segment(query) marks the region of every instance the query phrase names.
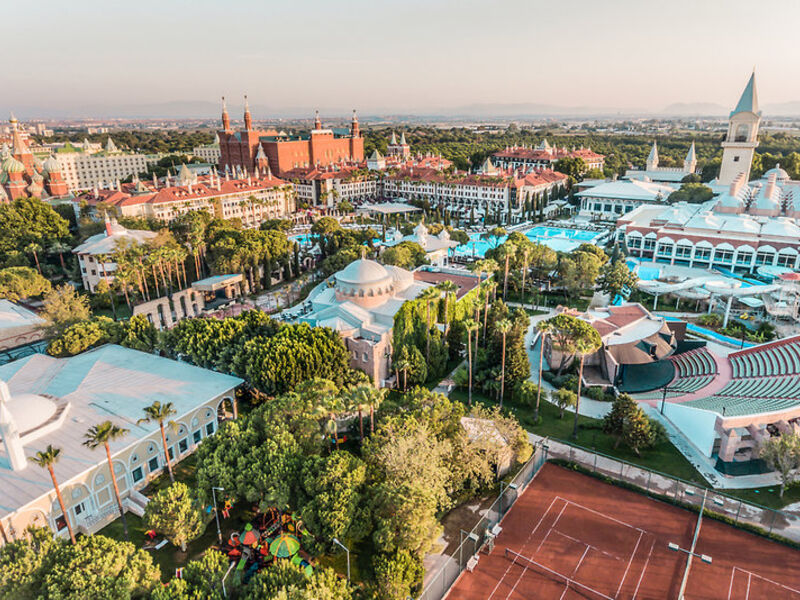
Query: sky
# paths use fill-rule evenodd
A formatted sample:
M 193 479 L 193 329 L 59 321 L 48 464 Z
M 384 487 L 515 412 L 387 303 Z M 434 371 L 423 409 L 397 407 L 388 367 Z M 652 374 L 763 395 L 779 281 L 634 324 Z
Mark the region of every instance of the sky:
M 587 106 L 625 110 L 658 111 L 673 103 L 712 103 L 732 107 L 755 65 L 761 104 L 800 101 L 800 54 L 797 50 L 797 24 L 800 20 L 800 3 L 795 0 L 671 0 L 667 1 L 637 0 L 402 0 L 281 0 L 38 0 L 34 2 L 1 0 L 4 23 L 0 80 L 0 110 L 41 114 L 180 102 L 217 103 L 223 94 L 234 111 L 245 93 L 261 111 L 320 109 L 332 113 L 358 108 L 361 114 L 433 112 L 475 104 L 535 103 L 568 107 Z

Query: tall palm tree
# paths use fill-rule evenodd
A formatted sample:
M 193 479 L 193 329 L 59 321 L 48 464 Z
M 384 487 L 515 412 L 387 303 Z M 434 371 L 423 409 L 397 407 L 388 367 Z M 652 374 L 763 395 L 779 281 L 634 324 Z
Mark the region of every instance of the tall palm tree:
M 359 424 L 362 443 L 364 438 L 363 417 L 363 412 L 368 410 L 370 418 L 370 432 L 374 434 L 374 411 L 379 406 L 383 399 L 384 392 L 374 387 L 368 383 L 363 383 L 351 388 L 349 395 L 349 401 L 351 408 L 357 411 L 359 416 Z
M 527 273 L 530 250 L 529 248 L 525 248 L 522 252 L 523 261 L 522 262 L 522 274 L 521 297 L 521 302 L 524 309 L 524 307 L 526 294 L 525 289 L 526 277 Z
M 449 310 L 451 295 L 456 293 L 459 288 L 457 284 L 450 280 L 446 280 L 437 284 L 437 289 L 441 291 L 444 295 L 445 306 L 444 304 L 445 312 L 444 318 L 445 322 L 445 337 L 448 333 L 450 328 L 450 323 L 451 319 Z
M 538 421 L 542 384 L 543 357 L 545 346 L 546 336 L 550 334 L 552 326 L 548 321 L 544 320 L 537 323 L 537 328 L 540 332 L 540 336 L 539 345 L 540 353 L 538 369 L 537 397 L 534 412 L 534 422 Z
M 105 449 L 110 474 L 120 515 L 121 517 L 126 541 L 130 541 L 127 523 L 114 470 L 109 443 L 118 439 L 124 436 L 128 433 L 127 429 L 121 428 L 108 420 L 97 425 L 90 427 L 85 436 L 84 445 L 93 450 L 101 446 Z
M 40 275 L 42 275 L 42 271 L 39 259 L 38 254 L 43 248 L 37 244 L 32 242 L 25 247 L 25 251 L 29 252 L 33 255 L 37 269 Z
M 472 331 L 478 332 L 479 326 L 473 319 L 467 319 L 464 323 L 467 335 L 468 355 L 468 373 L 469 377 L 468 390 L 468 405 L 471 406 L 472 402 L 472 388 L 473 382 L 472 378 L 473 372 L 472 341 Z
M 60 241 L 57 241 L 50 245 L 48 251 L 51 253 L 58 254 L 62 270 L 65 276 L 68 274 L 63 254 L 65 252 L 70 252 L 71 248 L 68 244 Z
M 506 299 L 508 283 L 508 278 L 510 259 L 516 255 L 516 248 L 513 243 L 505 242 L 501 248 L 504 261 L 504 269 L 503 292 L 503 298 L 504 302 Z
M 146 416 L 138 420 L 137 424 L 153 422 L 158 422 L 160 429 L 165 459 L 168 470 L 170 481 L 174 483 L 174 476 L 168 449 L 165 431 L 165 420 L 173 432 L 177 432 L 178 424 L 169 418 L 177 414 L 177 412 L 170 401 L 163 404 L 159 401 L 154 401 L 151 405 L 144 408 L 143 411 Z
M 29 457 L 29 460 L 42 468 L 45 468 L 49 471 L 63 517 L 64 517 L 71 541 L 73 545 L 76 543 L 75 537 L 54 470 L 54 464 L 58 461 L 61 450 L 50 445 L 43 451 L 38 451 L 34 457 Z
M 591 327 L 587 327 L 584 333 L 575 339 L 575 354 L 580 357 L 576 402 L 572 438 L 576 440 L 578 431 L 578 420 L 582 379 L 585 357 L 595 352 L 601 347 L 602 343 L 600 336 L 595 329 Z
M 511 320 L 503 319 L 496 323 L 496 328 L 502 335 L 502 350 L 501 369 L 500 392 L 500 407 L 502 408 L 504 392 L 505 370 L 506 344 L 506 337 L 512 326 Z
M 484 310 L 483 333 L 483 342 L 486 347 L 487 341 L 487 329 L 488 321 L 489 299 L 490 296 L 497 285 L 494 281 L 489 280 L 480 285 L 484 290 Z
M 419 299 L 425 301 L 426 305 L 426 362 L 430 361 L 430 332 L 431 324 L 430 320 L 431 306 L 431 302 L 439 298 L 439 293 L 434 286 L 426 289 L 420 294 Z

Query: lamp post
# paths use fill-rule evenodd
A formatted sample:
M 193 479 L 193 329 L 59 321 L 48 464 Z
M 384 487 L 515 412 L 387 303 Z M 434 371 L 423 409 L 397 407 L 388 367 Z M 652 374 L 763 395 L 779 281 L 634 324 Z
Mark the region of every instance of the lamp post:
M 462 568 L 463 562 L 463 551 L 464 535 L 473 542 L 473 554 L 475 549 L 475 546 L 479 540 L 478 536 L 474 533 L 469 533 L 462 529 L 460 529 L 459 559 L 459 568 Z
M 666 396 L 669 391 L 673 390 L 667 386 L 664 386 L 663 390 L 660 412 L 663 416 L 664 414 L 666 400 Z
M 219 543 L 222 544 L 222 537 L 219 519 L 219 514 L 218 512 L 215 491 L 224 491 L 224 488 L 220 487 L 216 487 L 212 486 L 212 495 L 214 504 L 214 508 L 216 524 L 218 536 Z
M 333 538 L 333 543 L 339 546 L 345 550 L 347 558 L 347 576 L 348 584 L 350 581 L 350 558 L 349 549 L 336 538 Z

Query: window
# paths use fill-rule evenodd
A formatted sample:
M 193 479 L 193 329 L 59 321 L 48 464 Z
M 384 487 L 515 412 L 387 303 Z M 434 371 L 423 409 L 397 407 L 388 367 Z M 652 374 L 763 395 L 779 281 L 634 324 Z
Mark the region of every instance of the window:
M 692 251 L 692 247 L 688 245 L 678 245 L 676 248 L 676 254 L 675 252 L 676 257 L 687 258 L 691 256 Z
M 759 251 L 756 256 L 756 264 L 759 265 L 772 264 L 774 260 L 775 254 L 770 251 Z
M 151 473 L 156 471 L 160 469 L 159 464 L 158 457 L 154 457 L 149 460 L 148 465 L 149 470 Z
M 739 158 L 741 157 L 738 156 L 734 156 L 733 158 L 733 162 L 739 162 Z
M 737 255 L 736 262 L 737 265 L 750 265 L 752 261 L 753 256 L 752 252 L 742 252 Z
M 793 267 L 795 260 L 795 256 L 790 254 L 779 254 L 777 258 L 777 266 L 786 267 Z
M 211 436 L 214 432 L 214 423 L 213 421 L 206 424 L 206 434 Z
M 200 442 L 202 437 L 202 433 L 201 430 L 197 430 L 193 432 L 193 441 L 195 444 Z
M 728 263 L 732 263 L 733 254 L 733 250 L 724 250 L 716 249 L 714 256 L 714 260 L 717 262 Z
M 81 503 L 76 504 L 73 508 L 75 515 L 78 516 L 85 512 L 86 510 L 85 503 L 81 502 Z
M 66 520 L 63 515 L 59 515 L 55 520 L 56 527 L 58 531 L 61 531 L 67 528 Z
M 696 260 L 701 260 L 706 261 L 710 259 L 711 253 L 711 248 L 696 248 L 694 258 Z
M 643 248 L 645 250 L 653 250 L 655 247 L 655 239 L 650 238 L 646 238 L 644 239 Z
M 642 243 L 642 241 L 641 237 L 637 236 L 632 236 L 628 238 L 628 246 L 631 248 L 640 248 Z
M 185 438 L 181 440 L 180 441 L 178 445 L 179 451 L 181 454 L 187 451 L 188 449 L 188 440 L 189 439 Z
M 142 480 L 144 476 L 142 467 L 141 466 L 136 468 L 132 471 L 132 477 L 134 484 Z
M 661 256 L 671 256 L 673 252 L 673 245 L 671 244 L 663 244 L 659 246 L 658 250 L 658 254 Z

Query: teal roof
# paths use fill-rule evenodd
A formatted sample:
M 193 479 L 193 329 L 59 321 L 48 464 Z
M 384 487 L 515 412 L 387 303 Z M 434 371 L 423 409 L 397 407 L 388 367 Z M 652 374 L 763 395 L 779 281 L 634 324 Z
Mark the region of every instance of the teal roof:
M 760 114 L 758 106 L 758 102 L 755 81 L 755 73 L 753 72 L 735 108 L 731 113 L 731 116 L 738 113 L 745 112 Z

